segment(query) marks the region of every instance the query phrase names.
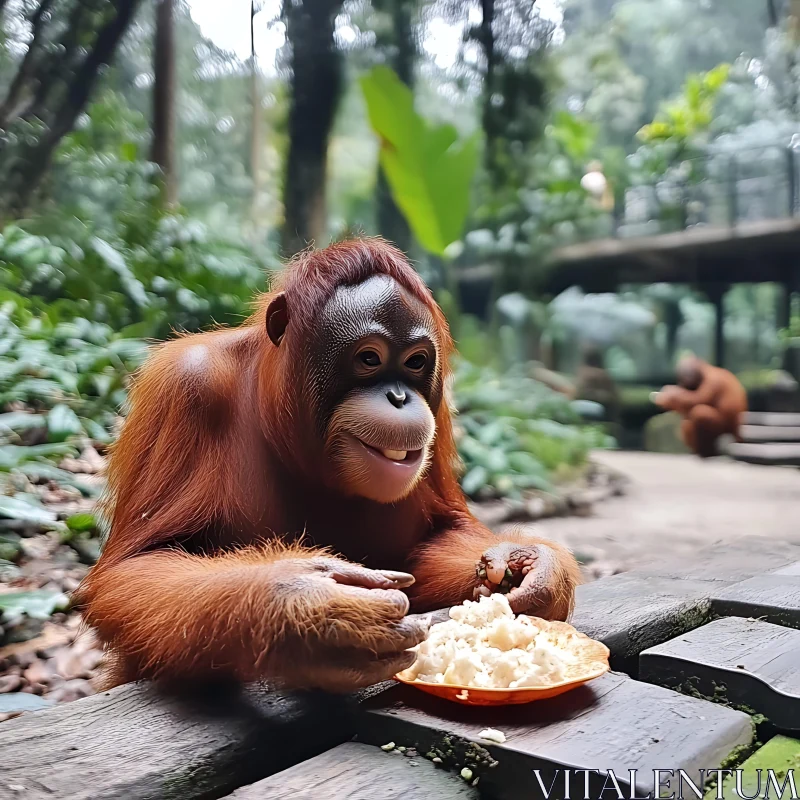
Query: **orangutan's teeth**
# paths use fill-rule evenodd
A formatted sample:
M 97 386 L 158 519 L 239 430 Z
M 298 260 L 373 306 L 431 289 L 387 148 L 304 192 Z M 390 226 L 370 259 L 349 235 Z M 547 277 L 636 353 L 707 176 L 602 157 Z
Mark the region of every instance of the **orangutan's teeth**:
M 387 450 L 389 449 L 381 451 L 384 456 L 389 459 L 397 461 L 401 461 L 405 460 L 408 451 L 392 450 Z

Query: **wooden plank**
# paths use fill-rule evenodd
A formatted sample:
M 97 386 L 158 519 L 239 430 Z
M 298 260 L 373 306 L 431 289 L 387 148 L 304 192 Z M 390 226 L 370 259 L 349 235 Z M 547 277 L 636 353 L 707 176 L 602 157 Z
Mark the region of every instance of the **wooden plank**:
M 240 789 L 228 796 L 233 800 L 317 800 L 321 797 L 331 800 L 455 800 L 477 799 L 479 793 L 459 776 L 439 768 L 421 756 L 406 757 L 398 751 L 386 752 L 372 745 L 349 742 L 255 784 Z
M 755 425 L 741 425 L 739 432 L 739 436 L 744 443 L 785 442 L 789 442 L 800 443 L 800 426 L 793 426 L 783 425 L 777 426 Z
M 734 774 L 724 775 L 720 792 L 716 786 L 708 790 L 704 800 L 739 800 L 743 797 L 750 798 L 762 798 L 766 796 L 788 800 L 800 794 L 800 741 L 784 736 L 774 736 L 765 746 L 760 748 L 741 765 L 739 780 Z M 781 790 L 790 774 L 792 783 L 788 783 L 786 790 Z M 778 784 L 773 783 L 770 774 L 771 769 Z
M 800 413 L 766 412 L 745 412 L 741 419 L 743 425 L 764 426 L 775 427 L 779 426 L 800 427 Z
M 599 793 L 611 769 L 629 797 L 629 770 L 637 770 L 635 783 L 641 797 L 653 789 L 653 769 L 682 769 L 699 781 L 699 769 L 717 767 L 735 750 L 751 743 L 754 729 L 747 714 L 612 673 L 554 699 L 524 705 L 493 708 L 467 707 L 432 697 L 402 685 L 366 703 L 357 738 L 372 744 L 394 743 L 415 747 L 420 753 L 433 753 L 455 772 L 467 765 L 480 780 L 481 792 L 495 800 L 527 800 L 541 795 L 534 770 L 538 769 L 546 787 L 557 779 L 559 788 L 552 796 L 562 797 L 564 774 L 555 770 L 589 770 L 591 796 L 608 796 Z M 480 740 L 478 733 L 487 726 L 501 731 L 507 739 L 502 745 Z M 583 774 L 571 773 L 572 783 L 583 797 Z
M 795 219 L 765 223 L 741 223 L 733 229 L 722 226 L 701 227 L 686 231 L 594 241 L 569 246 L 555 251 L 550 258 L 552 267 L 543 288 L 548 293 L 556 294 L 571 286 L 578 285 L 588 292 L 613 291 L 623 283 L 684 283 L 696 286 L 712 283 L 736 283 L 758 281 L 783 281 L 787 270 L 794 268 L 800 242 L 797 233 L 799 225 Z
M 761 618 L 769 622 L 800 629 L 800 562 L 796 562 L 766 574 L 758 575 L 745 581 L 724 587 L 717 587 L 712 594 L 712 609 L 715 614 L 722 616 L 740 616 Z
M 126 800 L 189 800 L 219 797 L 243 785 L 257 781 L 349 739 L 355 731 L 355 713 L 359 698 L 315 694 L 282 695 L 254 687 L 241 692 L 219 690 L 185 699 L 166 697 L 147 684 L 131 684 L 75 702 L 10 720 L 0 726 L 0 800 L 40 800 L 105 800 L 122 797 Z M 358 697 L 369 696 L 386 687 L 385 683 Z
M 800 531 L 795 541 L 776 540 L 760 536 L 746 536 L 721 544 L 712 544 L 700 550 L 690 560 L 684 557 L 646 565 L 627 574 L 632 575 L 709 581 L 718 586 L 724 583 L 737 583 L 761 574 L 779 569 L 800 561 Z
M 695 693 L 764 715 L 779 731 L 800 733 L 800 631 L 752 619 L 729 617 L 714 621 L 700 628 L 643 652 L 640 657 L 640 679 L 673 689 Z
M 800 560 L 800 545 L 758 537 L 743 537 L 723 546 L 711 546 L 702 550 L 691 561 L 684 558 L 654 564 L 631 572 L 606 578 L 578 587 L 576 609 L 571 622 L 576 628 L 607 645 L 611 651 L 613 668 L 635 675 L 640 652 L 702 625 L 709 620 L 712 608 L 712 596 L 725 590 L 728 586 Z
M 727 455 L 736 460 L 754 464 L 778 466 L 800 466 L 800 444 L 780 443 L 757 444 L 733 442 L 729 444 L 724 448 Z
M 629 573 L 602 579 L 579 587 L 577 591 L 576 609 L 570 622 L 579 630 L 604 643 L 611 650 L 612 667 L 625 672 L 635 671 L 638 655 L 642 650 L 703 624 L 711 617 L 711 582 L 645 576 Z

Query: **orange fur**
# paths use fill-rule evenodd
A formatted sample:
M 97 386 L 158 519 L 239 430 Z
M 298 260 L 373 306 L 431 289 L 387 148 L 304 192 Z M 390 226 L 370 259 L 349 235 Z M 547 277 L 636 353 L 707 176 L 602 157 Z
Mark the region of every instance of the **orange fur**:
M 408 593 L 415 611 L 469 599 L 476 584 L 475 566 L 486 549 L 501 540 L 471 517 L 454 472 L 457 459 L 447 394 L 452 343 L 444 316 L 426 287 L 398 250 L 379 240 L 356 240 L 301 254 L 279 277 L 274 291 L 261 298 L 254 314 L 242 327 L 180 337 L 157 348 L 131 387 L 129 414 L 110 460 L 108 494 L 103 505 L 112 527 L 100 559 L 78 591 L 75 601 L 114 653 L 117 665 L 111 682 L 139 678 L 274 678 L 290 685 L 319 685 L 337 690 L 375 681 L 402 662 L 391 643 L 405 649 L 410 636 L 395 590 L 381 589 L 367 597 L 356 590 L 339 591 L 334 581 L 320 578 L 315 565 L 330 552 L 372 568 L 413 571 L 417 580 Z M 435 322 L 441 364 L 437 376 L 436 431 L 426 475 L 408 496 L 390 505 L 338 494 L 322 478 L 325 445 L 315 431 L 315 410 L 307 399 L 308 354 L 303 344 L 337 285 L 358 283 L 375 274 L 387 274 L 427 306 Z M 552 614 L 564 619 L 570 607 L 579 568 L 568 551 L 549 543 L 555 555 Z M 271 343 L 266 333 L 265 311 L 278 291 L 285 291 L 290 322 L 279 348 Z M 345 650 L 354 661 L 338 662 Z
M 680 413 L 683 418 L 681 429 L 684 442 L 693 452 L 703 457 L 716 455 L 716 441 L 722 434 L 729 434 L 738 437 L 741 416 L 747 409 L 747 393 L 735 375 L 726 370 L 698 360 L 697 365 L 703 379 L 697 389 L 691 390 L 678 386 L 664 387 L 664 400 L 660 403 L 664 408 Z

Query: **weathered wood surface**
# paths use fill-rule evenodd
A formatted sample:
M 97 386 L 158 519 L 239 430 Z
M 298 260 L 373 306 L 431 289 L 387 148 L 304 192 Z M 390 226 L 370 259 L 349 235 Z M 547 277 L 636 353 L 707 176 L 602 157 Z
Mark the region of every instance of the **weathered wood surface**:
M 800 413 L 764 412 L 745 412 L 741 419 L 742 425 L 767 426 L 774 427 L 779 426 L 800 427 Z
M 779 569 L 800 561 L 800 529 L 797 537 L 790 541 L 781 541 L 759 536 L 746 536 L 727 542 L 715 543 L 703 548 L 690 558 L 684 557 L 654 563 L 625 574 L 657 577 L 707 581 L 716 586 L 726 583 L 737 583 L 761 574 Z
M 715 589 L 712 598 L 712 609 L 718 616 L 744 616 L 763 619 L 767 621 L 800 629 L 800 561 L 771 572 L 755 576 L 742 582 Z
M 643 652 L 640 657 L 640 679 L 681 691 L 695 692 L 766 716 L 778 730 L 794 733 L 800 732 L 800 631 L 752 619 L 729 617 L 714 621 L 698 629 Z
M 795 219 L 741 222 L 734 227 L 718 226 L 699 226 L 689 230 L 651 235 L 599 240 L 566 246 L 555 251 L 551 256 L 552 267 L 542 290 L 556 295 L 570 286 L 579 286 L 586 292 L 603 292 L 614 291 L 623 284 L 682 283 L 695 285 L 763 281 L 783 282 L 788 271 L 795 266 L 800 250 L 800 223 Z
M 626 786 L 630 770 L 638 770 L 636 785 L 643 795 L 652 790 L 653 769 L 680 768 L 699 778 L 699 769 L 717 766 L 736 748 L 750 743 L 754 732 L 750 718 L 741 712 L 631 679 L 617 673 L 612 673 L 552 700 L 499 708 L 465 707 L 434 698 L 403 685 L 367 702 L 359 729 L 358 740 L 379 745 L 389 741 L 442 755 L 446 765 L 457 770 L 466 765 L 480 778 L 480 789 L 494 800 L 526 800 L 540 796 L 534 769 L 538 769 L 546 787 L 555 779 L 554 769 L 613 770 L 621 785 Z M 488 726 L 504 732 L 507 741 L 500 745 L 478 739 L 479 732 Z M 591 773 L 590 785 L 596 793 L 603 785 L 606 774 Z M 582 776 L 574 775 L 572 781 L 582 787 Z
M 789 442 L 800 443 L 800 426 L 779 425 L 775 426 L 759 425 L 741 425 L 739 432 L 739 436 L 743 442 L 761 443 L 768 442 Z
M 777 442 L 759 444 L 732 442 L 725 447 L 725 454 L 739 461 L 753 464 L 779 466 L 800 466 L 800 444 Z
M 711 584 L 704 581 L 642 576 L 633 572 L 599 580 L 578 588 L 576 607 L 571 624 L 592 638 L 603 642 L 611 650 L 613 668 L 628 672 L 636 667 L 636 659 L 642 650 L 704 624 L 710 617 Z
M 477 800 L 479 793 L 456 774 L 437 767 L 421 756 L 408 758 L 396 751 L 385 752 L 373 745 L 349 742 L 255 784 L 240 789 L 229 796 L 231 800 L 357 800 Z
M 635 674 L 640 652 L 702 625 L 710 619 L 712 599 L 731 585 L 800 560 L 800 544 L 774 541 L 758 537 L 745 537 L 731 543 L 705 548 L 690 560 L 683 558 L 652 565 L 626 573 L 602 579 L 579 587 L 575 612 L 571 621 L 576 628 L 606 644 L 611 651 L 613 667 Z
M 787 800 L 800 794 L 800 740 L 779 735 L 771 739 L 766 745 L 759 749 L 741 765 L 741 775 L 737 786 L 737 775 L 731 774 L 723 777 L 721 796 L 724 800 L 741 800 L 743 796 L 747 798 L 782 797 Z M 715 786 L 705 796 L 705 800 L 717 800 L 718 794 Z M 791 774 L 794 790 L 790 782 L 784 792 L 782 788 Z M 773 782 L 768 773 L 772 769 L 777 785 Z
M 0 727 L 0 800 L 54 800 L 184 800 L 219 797 L 350 739 L 355 730 L 356 699 L 315 694 L 288 696 L 254 688 L 241 693 L 225 692 L 203 697 L 194 694 L 191 701 L 165 697 L 146 684 L 131 684 L 80 701 L 4 722 Z

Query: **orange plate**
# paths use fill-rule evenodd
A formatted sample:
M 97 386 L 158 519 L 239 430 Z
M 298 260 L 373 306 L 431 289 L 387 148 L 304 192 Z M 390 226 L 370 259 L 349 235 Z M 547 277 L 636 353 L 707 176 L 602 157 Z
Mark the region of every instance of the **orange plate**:
M 609 650 L 605 645 L 590 638 L 566 623 L 548 621 L 537 618 L 531 618 L 578 656 L 578 661 L 568 666 L 568 678 L 562 682 L 541 687 L 530 687 L 514 689 L 494 688 L 482 688 L 417 681 L 402 677 L 407 670 L 395 676 L 398 681 L 432 695 L 460 704 L 478 706 L 494 706 L 520 704 L 551 698 L 576 688 L 605 674 L 609 669 Z

